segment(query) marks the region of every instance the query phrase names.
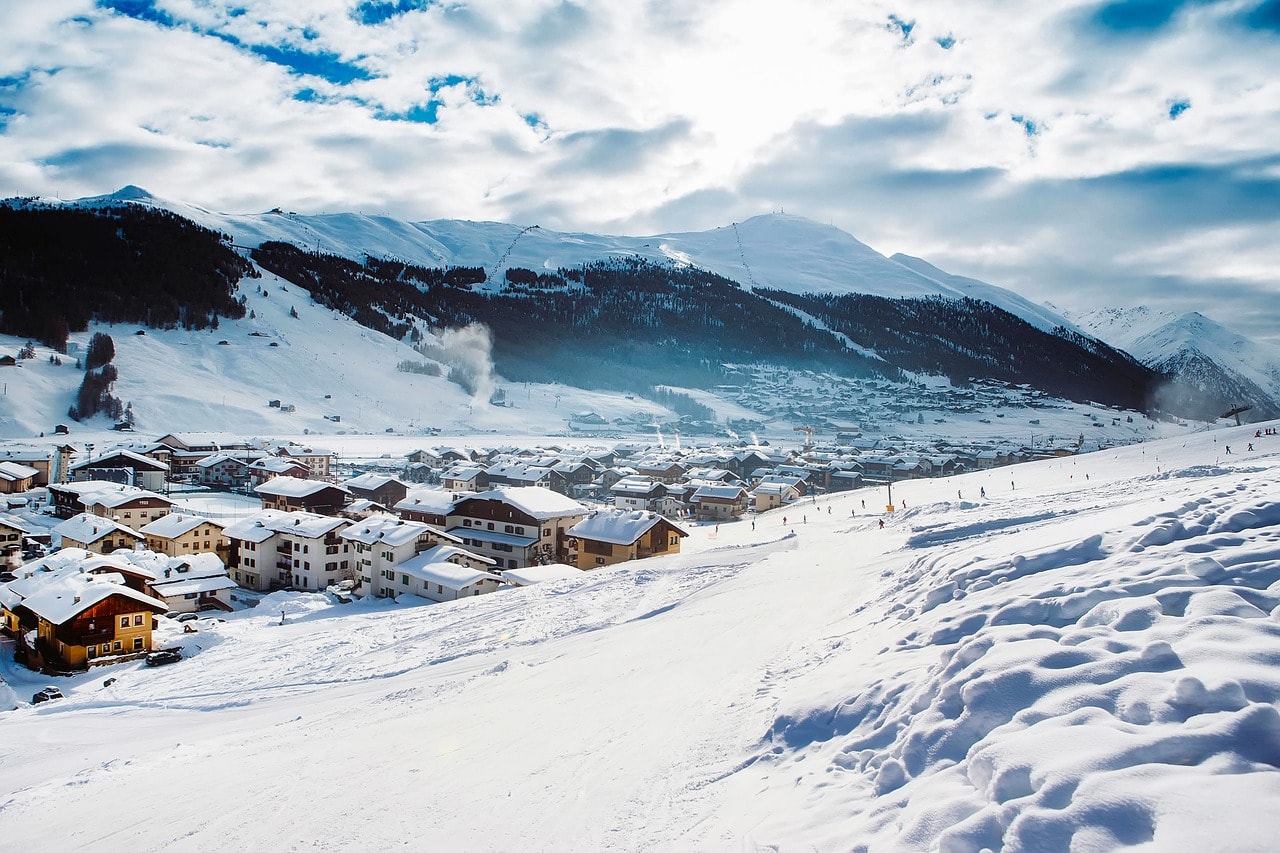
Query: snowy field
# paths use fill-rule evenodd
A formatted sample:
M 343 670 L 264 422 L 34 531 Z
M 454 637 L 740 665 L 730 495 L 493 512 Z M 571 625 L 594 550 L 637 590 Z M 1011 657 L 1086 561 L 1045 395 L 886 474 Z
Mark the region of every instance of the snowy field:
M 884 514 L 884 490 L 847 493 L 730 524 L 693 526 L 681 555 L 632 563 L 564 581 L 448 604 L 334 603 L 320 595 L 281 593 L 188 635 L 164 619 L 159 643 L 183 645 L 187 659 L 168 667 L 121 664 L 58 682 L 68 698 L 34 707 L 24 701 L 51 679 L 3 665 L 19 707 L 0 718 L 0 830 L 13 850 L 701 850 L 1182 851 L 1275 849 L 1280 777 L 1280 436 L 1253 438 L 1256 425 L 894 488 L 895 513 Z

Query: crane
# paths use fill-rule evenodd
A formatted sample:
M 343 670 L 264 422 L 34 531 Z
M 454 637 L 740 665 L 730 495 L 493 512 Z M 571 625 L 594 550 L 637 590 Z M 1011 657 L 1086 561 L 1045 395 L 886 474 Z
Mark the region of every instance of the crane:
M 798 426 L 793 428 L 793 431 L 805 433 L 806 437 L 804 446 L 804 450 L 808 451 L 812 449 L 813 441 L 814 428 L 810 426 Z

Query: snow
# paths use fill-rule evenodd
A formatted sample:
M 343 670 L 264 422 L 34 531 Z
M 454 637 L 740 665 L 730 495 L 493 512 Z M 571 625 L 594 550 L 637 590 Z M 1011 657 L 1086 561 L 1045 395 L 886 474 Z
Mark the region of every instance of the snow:
M 567 535 L 629 546 L 662 521 L 662 516 L 648 510 L 627 510 L 606 508 L 596 512 L 572 526 Z M 673 525 L 674 529 L 683 533 L 682 528 Z
M 539 521 L 575 515 L 584 514 L 588 511 L 586 507 L 577 501 L 545 488 L 513 486 L 497 488 L 467 496 L 466 500 L 494 500 L 509 504 Z
M 321 593 L 277 593 L 190 634 L 162 619 L 155 645 L 183 647 L 185 660 L 168 668 L 122 663 L 58 681 L 67 698 L 33 707 L 24 700 L 51 679 L 0 661 L 19 708 L 4 715 L 0 776 L 6 843 L 18 847 L 77 849 L 124 837 L 140 849 L 382 849 L 405 846 L 475 850 L 1042 850 L 1138 848 L 1180 851 L 1271 848 L 1280 772 L 1280 436 L 1253 437 L 1255 427 L 1224 429 L 1082 456 L 894 486 L 901 511 L 882 516 L 883 489 L 839 494 L 778 511 L 735 523 L 693 525 L 679 555 L 627 563 L 565 579 L 443 604 L 364 599 L 344 605 Z M 335 795 L 334 779 L 360 796 Z

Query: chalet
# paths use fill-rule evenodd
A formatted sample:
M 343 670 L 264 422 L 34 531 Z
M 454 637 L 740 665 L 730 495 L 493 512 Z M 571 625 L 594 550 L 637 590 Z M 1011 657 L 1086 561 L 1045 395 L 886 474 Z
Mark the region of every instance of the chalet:
M 130 486 L 117 486 L 81 494 L 80 500 L 87 511 L 104 518 L 110 518 L 132 527 L 140 527 L 166 515 L 172 510 L 173 502 L 158 493 Z
M 216 453 L 202 459 L 196 465 L 196 482 L 206 486 L 228 488 L 247 488 L 252 483 L 250 465 L 262 457 L 257 453 L 250 450 L 238 453 Z M 303 466 L 297 466 L 299 470 L 303 470 Z
M 441 544 L 418 554 L 396 568 L 392 577 L 381 581 L 382 585 L 379 595 L 390 596 L 405 593 L 440 602 L 476 596 L 498 590 L 502 582 L 500 577 L 477 566 L 481 565 L 490 566 L 494 562 L 478 555 L 453 546 Z
M 619 481 L 626 478 L 640 476 L 634 468 L 623 466 L 609 468 L 602 470 L 594 480 L 603 490 L 608 491 Z M 643 478 L 650 481 L 653 478 Z
M 392 513 L 390 508 L 377 502 L 362 498 L 357 498 L 346 504 L 337 514 L 341 517 L 356 521 L 362 520 L 374 516 Z
M 753 510 L 757 512 L 763 512 L 793 503 L 802 497 L 802 493 L 794 483 L 778 482 L 761 482 L 750 491 Z
M 249 481 L 255 487 L 278 477 L 288 477 L 298 479 L 310 479 L 310 471 L 307 466 L 296 460 L 273 456 L 263 456 L 248 464 Z
M 677 482 L 683 478 L 686 469 L 681 463 L 669 460 L 647 460 L 636 463 L 634 467 L 637 474 L 668 484 Z
M 227 434 L 215 433 L 181 433 L 162 436 L 144 450 L 147 456 L 168 465 L 171 477 L 182 478 L 198 476 L 197 463 L 213 454 L 230 452 L 237 454 L 250 448 L 248 443 Z
M 39 475 L 39 470 L 32 466 L 12 461 L 0 461 L 0 493 L 19 493 L 28 491 L 34 487 L 36 479 Z
M 65 519 L 86 511 L 106 516 L 120 515 L 121 519 L 140 526 L 169 512 L 173 503 L 160 494 L 136 487 L 101 481 L 85 481 L 69 483 L 51 484 L 48 489 L 50 501 L 57 517 Z
M 616 508 L 632 510 L 656 510 L 659 502 L 668 495 L 668 487 L 664 484 L 649 478 L 638 475 L 621 479 L 614 483 L 609 490 Z
M 568 534 L 576 543 L 576 549 L 571 546 L 570 553 L 576 552 L 576 567 L 584 570 L 657 555 L 679 553 L 681 539 L 688 535 L 686 531 L 654 512 L 639 510 L 603 509 L 569 527 Z
M 596 475 L 596 465 L 583 461 L 567 461 L 553 464 L 550 469 L 549 486 L 553 490 L 572 497 L 591 485 Z
M 138 532 L 144 535 L 148 550 L 172 557 L 181 557 L 196 553 L 213 553 L 225 560 L 228 552 L 229 542 L 223 533 L 224 525 L 198 515 L 174 512 L 140 527 Z
M 147 585 L 150 596 L 165 603 L 169 612 L 195 612 L 211 610 L 229 611 L 233 609 L 230 602 L 230 592 L 238 585 L 230 578 L 225 564 L 213 553 L 198 553 L 183 557 L 167 557 L 157 554 L 147 555 L 155 558 L 153 568 L 156 577 Z M 135 560 L 140 555 L 132 555 Z
M 566 530 L 589 514 L 586 506 L 550 490 L 537 487 L 504 487 L 460 498 L 453 506 L 448 517 L 448 531 L 461 538 L 464 546 L 496 560 L 499 568 L 511 568 L 556 561 L 565 562 L 568 548 Z
M 354 497 L 367 499 L 389 507 L 404 499 L 408 492 L 408 486 L 393 475 L 374 473 L 367 473 L 343 482 L 343 484 Z
M 864 484 L 862 473 L 860 469 L 842 469 L 831 471 L 829 490 L 834 491 L 847 491 L 862 488 Z
M 348 520 L 299 511 L 289 512 L 268 509 L 228 525 L 224 532 L 230 542 L 228 568 L 234 581 L 246 589 L 261 590 L 287 587 L 308 590 L 322 590 L 341 580 L 354 580 L 356 575 L 351 555 L 351 545 L 340 537 L 339 533 L 352 523 Z
M 0 514 L 0 571 L 6 566 L 20 564 L 25 539 L 35 532 L 31 526 L 18 517 L 7 514 Z
M 690 503 L 697 519 L 716 521 L 739 518 L 745 513 L 749 503 L 749 495 L 746 489 L 739 485 L 705 485 L 697 488 L 690 498 Z
M 72 466 L 69 473 L 71 481 L 102 481 L 134 486 L 154 491 L 163 489 L 168 476 L 169 468 L 167 464 L 128 449 L 116 449 L 96 458 L 87 459 Z
M 89 513 L 82 513 L 62 522 L 53 528 L 53 533 L 59 536 L 63 548 L 80 548 L 100 554 L 108 554 L 121 549 L 132 549 L 145 543 L 145 538 L 135 530 L 109 518 L 105 518 Z
M 369 517 L 342 530 L 339 536 L 353 548 L 358 580 L 366 594 L 375 594 L 380 596 L 397 595 L 410 590 L 391 584 L 400 566 L 419 554 L 438 545 L 459 546 L 461 539 L 422 522 L 405 520 L 394 515 L 384 514 Z M 483 568 L 493 565 L 492 560 L 475 555 L 472 567 Z
M 410 465 L 425 465 L 434 467 L 440 465 L 442 460 L 439 454 L 427 449 L 417 449 L 405 455 L 406 462 Z
M 288 512 L 303 511 L 327 515 L 335 514 L 343 507 L 350 495 L 345 486 L 315 480 L 286 477 L 278 477 L 256 486 L 253 491 L 262 499 L 264 508 Z
M 330 477 L 331 462 L 333 455 L 332 451 L 317 447 L 291 443 L 272 445 L 265 448 L 270 455 L 293 460 L 303 465 L 308 469 L 310 478 L 323 479 Z
M 422 522 L 441 529 L 446 527 L 448 514 L 457 497 L 453 494 L 440 489 L 427 488 L 412 490 L 400 501 L 394 505 L 393 510 L 406 520 Z
M 490 482 L 488 473 L 484 468 L 473 463 L 454 464 L 441 475 L 441 481 L 444 489 L 450 491 L 476 491 L 487 488 Z
M 62 445 L 52 448 L 11 445 L 0 448 L 0 461 L 14 462 L 34 468 L 38 471 L 33 482 L 34 487 L 44 486 L 65 480 L 75 448 L 69 445 Z
M 17 600 L 7 595 L 4 604 L 6 620 L 12 619 L 17 623 L 10 628 L 17 642 L 16 658 L 31 668 L 57 672 L 85 669 L 94 662 L 144 654 L 150 650 L 154 615 L 168 610 L 165 603 L 122 584 L 119 575 L 75 572 L 50 572 Z M 34 643 L 28 642 L 34 630 Z
M 551 488 L 552 472 L 550 467 L 520 462 L 503 462 L 489 466 L 486 471 L 489 486 L 494 488 L 502 486 L 535 487 Z

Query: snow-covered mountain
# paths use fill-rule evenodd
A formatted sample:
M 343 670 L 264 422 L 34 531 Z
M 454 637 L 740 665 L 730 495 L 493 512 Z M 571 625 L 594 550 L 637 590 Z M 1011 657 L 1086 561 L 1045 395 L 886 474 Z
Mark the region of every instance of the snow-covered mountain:
M 216 213 L 194 205 L 160 199 L 135 186 L 114 193 L 67 203 L 77 205 L 143 204 L 168 209 L 204 226 L 231 235 L 238 246 L 255 247 L 266 241 L 277 241 L 358 260 L 368 256 L 394 258 L 425 266 L 468 266 L 485 268 L 491 281 L 497 281 L 512 266 L 547 273 L 613 257 L 639 258 L 657 263 L 672 262 L 696 266 L 748 286 L 798 293 L 859 293 L 892 298 L 939 296 L 950 298 L 969 297 L 986 301 L 1049 333 L 1060 326 L 1079 332 L 1067 318 L 1001 287 L 943 272 L 919 259 L 900 254 L 889 259 L 838 228 L 795 215 L 774 212 L 708 231 L 634 237 L 557 232 L 534 225 L 447 220 L 413 222 L 356 213 L 301 215 L 280 210 L 250 215 Z
M 901 510 L 882 517 L 883 489 L 839 494 L 735 522 L 691 526 L 680 555 L 622 563 L 571 579 L 443 604 L 384 599 L 343 604 L 321 593 L 276 592 L 251 609 L 182 625 L 161 618 L 158 643 L 183 647 L 185 660 L 161 668 L 130 661 L 59 679 L 24 671 L 0 654 L 0 720 L 0 820 L 9 849 L 619 851 L 1045 851 L 1138 849 L 1192 853 L 1274 849 L 1280 773 L 1280 438 L 1235 426 L 1122 449 L 894 487 Z M 53 680 L 67 698 L 30 706 L 30 696 Z
M 1251 405 L 1255 409 L 1247 416 L 1252 421 L 1280 417 L 1280 352 L 1251 340 L 1196 312 L 1179 315 L 1146 307 L 1125 308 L 1103 308 L 1074 316 L 1075 321 L 1092 334 L 1116 347 L 1128 352 L 1148 366 L 1171 377 L 1172 381 L 1164 392 L 1173 404 L 1204 399 L 1203 416 L 1209 420 L 1234 406 Z

